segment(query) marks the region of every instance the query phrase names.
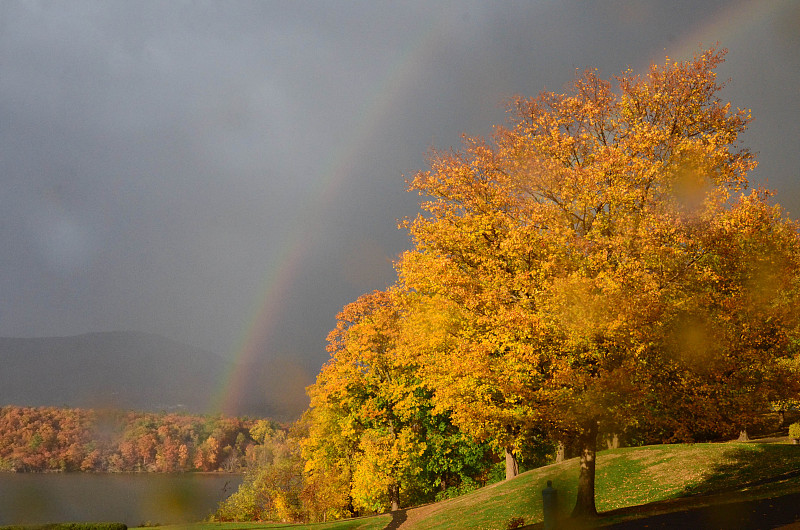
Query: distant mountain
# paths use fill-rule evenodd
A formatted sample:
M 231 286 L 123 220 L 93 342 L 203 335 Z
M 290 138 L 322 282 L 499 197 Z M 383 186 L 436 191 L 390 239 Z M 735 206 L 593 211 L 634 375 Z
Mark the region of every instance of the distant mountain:
M 29 406 L 112 407 L 147 411 L 174 410 L 202 413 L 210 412 L 214 391 L 226 369 L 226 362 L 217 355 L 155 335 L 135 332 L 106 332 L 67 337 L 27 338 L 0 338 L 0 403 Z
M 219 355 L 156 335 L 138 332 L 105 332 L 66 337 L 24 338 L 0 338 L 0 405 L 75 407 L 97 408 L 102 407 L 147 411 L 183 411 L 200 414 L 216 413 L 218 393 L 233 368 L 232 364 Z M 306 369 L 290 359 L 267 359 L 241 367 L 235 399 L 227 401 L 227 414 L 246 415 L 285 420 L 296 419 L 309 404 L 303 389 L 313 380 Z
M 66 337 L 24 338 L 0 338 L 0 405 L 76 407 L 87 408 L 107 407 L 146 411 L 183 411 L 202 414 L 214 413 L 216 395 L 233 365 L 218 355 L 156 335 L 137 332 L 105 332 Z M 293 372 L 284 362 L 264 362 L 247 366 L 245 373 L 251 374 L 238 393 L 239 398 L 226 413 L 286 419 L 297 418 L 307 404 L 303 390 L 308 380 L 298 380 L 295 389 L 275 382 L 287 381 L 285 376 Z

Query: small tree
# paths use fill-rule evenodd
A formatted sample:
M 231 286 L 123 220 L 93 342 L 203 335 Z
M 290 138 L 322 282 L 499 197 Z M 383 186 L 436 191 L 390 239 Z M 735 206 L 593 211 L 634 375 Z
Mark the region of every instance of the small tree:
M 795 422 L 789 426 L 789 438 L 792 439 L 794 444 L 800 444 L 800 422 Z
M 248 469 L 243 482 L 236 492 L 222 502 L 212 518 L 216 521 L 266 521 L 304 522 L 308 517 L 307 511 L 301 502 L 300 497 L 303 485 L 302 481 L 303 463 L 298 438 L 283 430 L 274 430 L 265 422 L 261 422 L 253 428 L 253 436 L 258 439 L 257 451 L 261 453 L 252 466 Z

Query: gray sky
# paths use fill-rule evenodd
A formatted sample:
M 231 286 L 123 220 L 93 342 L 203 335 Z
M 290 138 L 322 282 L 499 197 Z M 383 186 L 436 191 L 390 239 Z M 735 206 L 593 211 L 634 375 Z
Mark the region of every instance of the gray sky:
M 243 355 L 294 362 L 311 378 L 325 359 L 325 337 L 341 307 L 365 292 L 386 287 L 395 277 L 390 261 L 408 244 L 396 221 L 417 212 L 417 196 L 406 193 L 404 177 L 424 168 L 427 149 L 458 147 L 461 133 L 484 136 L 505 119 L 503 101 L 514 94 L 535 95 L 543 89 L 560 90 L 580 69 L 598 67 L 603 78 L 670 57 L 684 59 L 718 41 L 730 50 L 719 75 L 732 78 L 724 94 L 736 106 L 752 108 L 755 121 L 743 141 L 759 154 L 760 165 L 752 181 L 777 190 L 777 198 L 796 218 L 800 212 L 800 33 L 800 3 L 793 1 L 716 2 L 710 1 L 352 2 L 348 1 L 224 2 L 47 2 L 0 1 L 0 207 L 0 337 L 71 335 L 94 331 L 135 330 L 156 333 L 237 359 Z

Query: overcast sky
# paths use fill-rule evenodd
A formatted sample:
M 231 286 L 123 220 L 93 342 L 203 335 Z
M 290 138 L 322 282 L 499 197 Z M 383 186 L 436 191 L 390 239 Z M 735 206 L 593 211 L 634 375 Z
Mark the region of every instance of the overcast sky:
M 759 154 L 760 165 L 752 180 L 777 191 L 777 199 L 796 218 L 800 212 L 800 3 L 793 1 L 470 1 L 100 2 L 49 2 L 0 1 L 0 297 L 0 337 L 72 335 L 95 331 L 132 330 L 156 333 L 237 359 L 249 347 L 249 355 L 296 361 L 312 378 L 326 358 L 325 338 L 342 306 L 395 280 L 391 262 L 408 244 L 396 221 L 416 214 L 418 196 L 407 193 L 404 178 L 425 167 L 427 149 L 458 147 L 461 134 L 486 135 L 505 119 L 503 101 L 514 94 L 535 95 L 543 89 L 560 90 L 580 69 L 597 67 L 604 78 L 669 57 L 685 59 L 718 41 L 730 51 L 719 75 L 732 78 L 723 95 L 736 106 L 752 108 L 755 121 L 743 141 Z

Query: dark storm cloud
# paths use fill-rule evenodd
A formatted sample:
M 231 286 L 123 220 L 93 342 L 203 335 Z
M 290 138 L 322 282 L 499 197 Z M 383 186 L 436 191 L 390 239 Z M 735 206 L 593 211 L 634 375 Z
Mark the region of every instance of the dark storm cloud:
M 596 66 L 606 78 L 630 66 L 639 69 L 669 53 L 691 53 L 718 40 L 731 51 L 721 73 L 734 79 L 725 95 L 740 106 L 753 108 L 756 121 L 745 139 L 761 156 L 756 181 L 766 180 L 796 217 L 800 210 L 797 169 L 799 65 L 797 15 L 790 2 L 777 3 L 760 19 L 724 23 L 753 4 L 746 2 L 554 2 L 503 3 L 473 2 L 7 2 L 0 3 L 0 176 L 4 190 L 0 205 L 0 241 L 3 245 L 0 311 L 0 336 L 66 335 L 98 330 L 133 329 L 158 333 L 225 354 L 233 354 L 252 324 L 268 279 L 281 264 L 282 253 L 300 238 L 314 243 L 294 271 L 264 355 L 295 357 L 313 373 L 325 358 L 324 338 L 340 308 L 363 292 L 384 287 L 394 278 L 390 262 L 407 243 L 395 220 L 415 213 L 417 198 L 404 192 L 403 176 L 423 167 L 427 148 L 458 146 L 460 133 L 487 135 L 504 120 L 503 99 L 517 93 L 534 95 L 543 89 L 558 90 L 579 70 Z M 331 181 L 336 164 L 347 169 L 344 177 Z

